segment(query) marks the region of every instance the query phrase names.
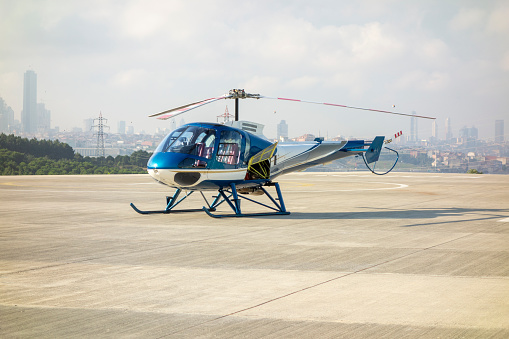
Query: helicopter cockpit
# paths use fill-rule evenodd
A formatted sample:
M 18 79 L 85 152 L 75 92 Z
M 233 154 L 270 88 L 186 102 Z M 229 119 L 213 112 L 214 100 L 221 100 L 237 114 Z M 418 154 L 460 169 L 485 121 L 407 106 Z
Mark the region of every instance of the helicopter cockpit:
M 250 157 L 271 144 L 269 141 L 250 134 L 238 129 L 222 125 L 210 123 L 193 123 L 179 127 L 166 136 L 156 149 L 148 164 L 148 168 L 159 169 L 165 168 L 180 169 L 235 169 L 247 167 L 247 163 Z

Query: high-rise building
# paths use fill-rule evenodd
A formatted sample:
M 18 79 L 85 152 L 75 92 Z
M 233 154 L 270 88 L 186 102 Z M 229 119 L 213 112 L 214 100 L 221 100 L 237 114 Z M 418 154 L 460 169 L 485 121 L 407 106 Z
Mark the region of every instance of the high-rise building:
M 496 120 L 495 123 L 495 142 L 499 142 L 500 143 L 504 142 L 505 137 L 504 136 L 504 120 Z
M 468 128 L 466 126 L 459 130 L 459 138 L 464 139 L 464 141 L 468 140 L 469 139 L 474 140 L 478 139 L 478 129 L 475 127 Z
M 437 141 L 439 140 L 438 127 L 437 121 L 435 118 L 432 122 L 432 141 L 436 142 Z
M 51 128 L 51 114 L 50 110 L 46 109 L 45 104 L 43 103 L 38 103 L 37 106 L 37 111 L 38 119 L 37 117 L 38 124 L 37 131 L 41 133 L 49 133 Z
M 418 132 L 418 119 L 415 117 L 411 117 L 411 121 L 410 122 L 411 126 L 410 131 L 411 129 L 410 138 L 409 142 L 417 142 L 419 141 Z M 411 113 L 414 115 L 417 113 L 414 111 Z
M 277 126 L 277 139 L 280 140 L 286 138 L 288 138 L 288 125 L 285 120 L 281 120 L 281 121 Z
M 445 139 L 448 141 L 452 139 L 453 137 L 452 129 L 451 124 L 451 120 L 450 118 L 446 118 L 445 131 Z
M 117 126 L 117 130 L 118 134 L 124 135 L 125 133 L 126 135 L 126 122 L 124 121 L 119 121 Z
M 11 107 L 6 105 L 6 104 L 2 98 L 0 98 L 0 132 L 3 133 L 12 133 L 14 130 L 14 112 Z
M 87 119 L 83 120 L 84 126 L 84 132 L 87 133 L 93 133 L 92 127 L 94 126 L 94 119 L 92 118 Z
M 37 77 L 36 73 L 32 70 L 27 70 L 24 75 L 23 100 L 22 122 L 23 132 L 32 134 L 37 132 L 38 124 L 37 117 L 38 119 L 37 98 Z

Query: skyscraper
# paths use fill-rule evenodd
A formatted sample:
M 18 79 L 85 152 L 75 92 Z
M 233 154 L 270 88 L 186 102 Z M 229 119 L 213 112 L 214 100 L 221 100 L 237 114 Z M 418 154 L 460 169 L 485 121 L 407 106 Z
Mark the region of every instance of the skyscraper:
M 432 122 L 432 141 L 436 142 L 437 141 L 439 140 L 438 135 L 438 126 L 437 121 L 435 118 Z
M 127 134 L 126 133 L 126 122 L 124 121 L 119 121 L 117 127 L 117 133 L 123 135 Z
M 463 139 L 463 141 L 465 141 L 470 140 L 468 139 L 474 140 L 478 139 L 478 130 L 477 128 L 473 126 L 474 127 L 469 128 L 465 126 L 459 131 L 459 138 Z
M 23 107 L 22 116 L 22 124 L 24 132 L 32 134 L 37 132 L 38 123 L 37 119 L 38 115 L 37 102 L 37 76 L 35 72 L 31 70 L 27 70 L 24 75 Z
M 418 122 L 416 117 L 411 117 L 411 122 L 410 120 L 411 125 L 410 141 L 413 142 L 418 142 L 419 139 L 418 134 Z M 414 111 L 411 113 L 414 115 L 417 113 Z
M 5 101 L 0 97 L 0 132 L 3 133 L 11 133 L 14 129 L 14 112 L 11 107 L 6 105 Z
M 285 120 L 281 120 L 281 121 L 277 126 L 277 139 L 280 140 L 282 139 L 280 138 L 288 138 L 288 125 Z
M 51 114 L 50 110 L 46 109 L 45 104 L 43 103 L 38 103 L 37 106 L 37 111 L 38 115 L 37 120 L 38 122 L 37 131 L 43 133 L 49 133 L 51 128 Z
M 447 141 L 453 138 L 452 128 L 451 126 L 451 122 L 450 118 L 446 118 L 445 134 L 445 138 Z
M 83 121 L 84 123 L 84 129 L 85 133 L 92 133 L 92 127 L 94 124 L 94 119 L 92 118 L 88 118 Z
M 504 142 L 504 120 L 496 120 L 495 123 L 495 142 L 500 142 L 500 143 Z

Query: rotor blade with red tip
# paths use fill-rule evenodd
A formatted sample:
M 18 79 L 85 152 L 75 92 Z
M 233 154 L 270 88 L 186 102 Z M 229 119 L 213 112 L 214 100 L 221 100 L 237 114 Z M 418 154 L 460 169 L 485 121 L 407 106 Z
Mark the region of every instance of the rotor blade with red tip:
M 179 113 L 170 115 L 171 116 L 175 116 L 186 112 L 190 110 L 201 106 L 215 101 L 229 97 L 228 95 L 222 95 L 224 96 L 213 98 L 211 98 L 192 103 L 168 110 L 154 114 L 148 116 L 151 117 L 155 117 L 176 111 L 180 111 Z
M 316 102 L 297 99 L 293 99 L 276 97 L 272 97 L 260 96 L 260 98 L 273 99 L 288 101 L 301 102 L 308 103 L 325 105 L 329 106 L 333 106 L 352 109 L 377 112 L 389 114 L 399 115 L 419 118 L 432 119 L 437 119 L 433 117 L 432 117 L 416 115 L 412 114 L 402 113 L 389 111 L 374 109 L 364 108 L 344 105 L 331 103 Z
M 202 106 L 219 100 L 228 98 L 228 96 L 224 97 L 221 97 L 209 99 L 205 101 L 199 102 L 192 105 L 186 105 L 186 108 L 179 108 L 173 109 L 160 113 L 161 114 L 171 112 L 175 112 L 161 116 L 158 116 L 157 119 L 164 120 L 175 117 L 179 115 L 187 112 L 194 109 Z

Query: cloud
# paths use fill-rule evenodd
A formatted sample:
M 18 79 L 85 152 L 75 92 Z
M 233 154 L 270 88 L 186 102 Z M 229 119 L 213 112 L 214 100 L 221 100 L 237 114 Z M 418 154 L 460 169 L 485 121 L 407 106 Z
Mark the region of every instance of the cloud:
M 507 51 L 504 55 L 501 62 L 501 66 L 503 70 L 508 71 L 509 71 L 509 51 Z
M 450 22 L 450 27 L 454 30 L 459 31 L 479 28 L 483 26 L 485 20 L 486 14 L 484 10 L 477 8 L 461 8 L 459 12 L 454 16 Z
M 504 3 L 493 10 L 490 15 L 488 19 L 487 26 L 487 32 L 489 33 L 496 34 L 505 35 L 506 38 L 509 33 L 509 4 Z
M 128 70 L 124 70 L 115 74 L 112 80 L 112 84 L 116 86 L 122 86 L 120 87 L 138 85 L 147 77 L 147 72 L 143 69 L 130 69 Z
M 441 91 L 447 88 L 450 82 L 450 75 L 444 72 L 440 72 L 436 71 L 428 72 L 421 70 L 415 70 L 404 74 L 395 82 L 395 87 L 401 90 L 407 90 L 411 88 L 416 89 L 428 91 Z

